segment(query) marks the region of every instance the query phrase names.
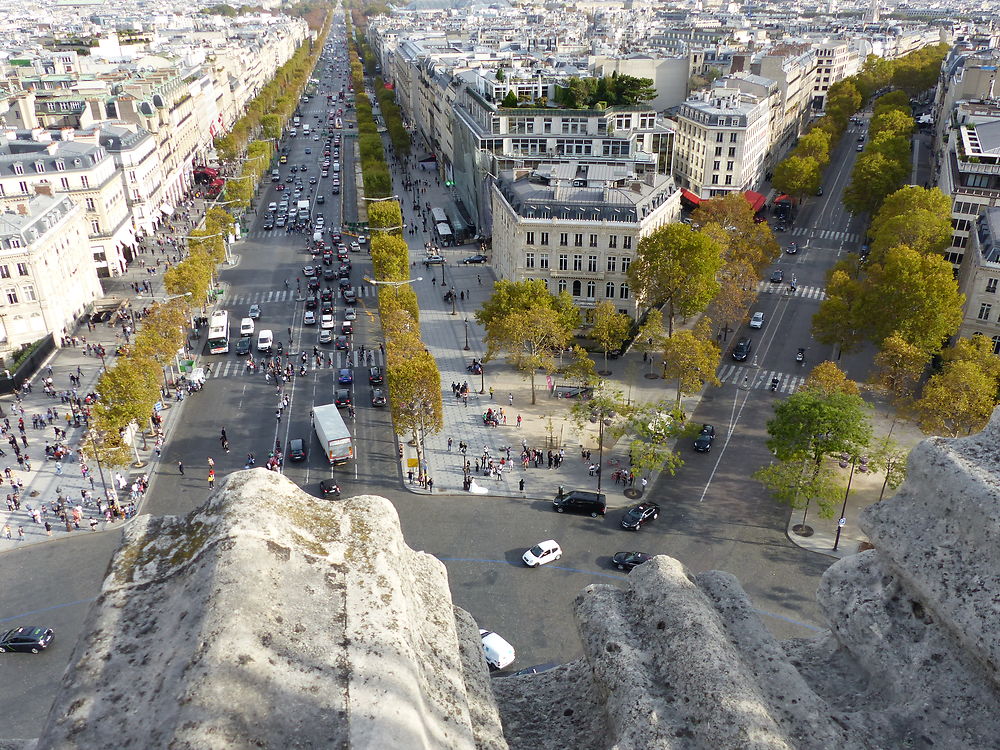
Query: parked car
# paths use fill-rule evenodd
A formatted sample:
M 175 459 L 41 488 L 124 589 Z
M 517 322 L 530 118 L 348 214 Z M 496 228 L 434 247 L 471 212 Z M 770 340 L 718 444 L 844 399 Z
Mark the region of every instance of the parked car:
M 491 668 L 498 669 L 503 669 L 515 660 L 515 652 L 513 647 L 504 639 L 496 633 L 483 629 L 479 630 L 487 663 Z
M 622 517 L 620 524 L 623 528 L 630 530 L 637 531 L 645 524 L 658 518 L 660 509 L 658 505 L 654 503 L 647 502 L 645 503 L 640 503 L 628 509 Z
M 635 551 L 622 551 L 614 554 L 612 558 L 612 564 L 620 570 L 626 570 L 630 571 L 639 565 L 645 563 L 654 556 L 647 553 Z
M 553 508 L 559 513 L 570 512 L 590 515 L 595 518 L 599 515 L 605 515 L 607 505 L 606 494 L 589 491 L 576 490 L 556 497 L 553 501 Z
M 522 560 L 527 566 L 533 568 L 557 560 L 561 557 L 562 551 L 560 546 L 555 540 L 547 540 L 541 542 L 530 548 L 522 555 Z
M 54 638 L 54 630 L 37 626 L 22 626 L 7 631 L 0 635 L 0 653 L 9 652 L 27 652 L 36 654 L 48 647 Z
M 693 445 L 694 449 L 699 452 L 710 452 L 715 438 L 715 429 L 713 425 L 709 424 L 703 424 L 700 433 L 695 439 Z

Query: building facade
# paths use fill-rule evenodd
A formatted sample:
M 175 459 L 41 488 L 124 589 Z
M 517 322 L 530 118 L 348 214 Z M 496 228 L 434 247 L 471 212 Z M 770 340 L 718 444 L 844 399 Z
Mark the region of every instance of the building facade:
M 988 337 L 992 342 L 994 354 L 1000 354 L 1000 269 L 1000 208 L 990 208 L 976 219 L 969 243 L 962 261 L 959 276 L 959 289 L 966 297 L 963 321 L 959 332 L 962 337 L 981 335 Z
M 6 358 L 18 348 L 52 334 L 58 337 L 72 330 L 76 322 L 102 294 L 101 285 L 93 264 L 85 210 L 67 195 L 49 195 L 42 193 L 3 200 L 4 211 L 0 216 L 0 347 L 0 357 Z
M 604 300 L 612 302 L 618 310 L 635 318 L 638 312 L 626 275 L 642 237 L 680 217 L 680 193 L 670 178 L 650 171 L 640 177 L 623 165 L 601 165 L 578 162 L 541 164 L 536 168 L 503 171 L 492 187 L 493 209 L 493 264 L 499 278 L 512 280 L 543 279 L 554 294 L 566 290 L 585 313 Z

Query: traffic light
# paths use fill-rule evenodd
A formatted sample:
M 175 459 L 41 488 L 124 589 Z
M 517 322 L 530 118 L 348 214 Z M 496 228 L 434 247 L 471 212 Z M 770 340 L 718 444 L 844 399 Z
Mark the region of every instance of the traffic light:
M 446 180 L 445 185 L 448 187 L 454 187 L 455 183 L 453 180 Z

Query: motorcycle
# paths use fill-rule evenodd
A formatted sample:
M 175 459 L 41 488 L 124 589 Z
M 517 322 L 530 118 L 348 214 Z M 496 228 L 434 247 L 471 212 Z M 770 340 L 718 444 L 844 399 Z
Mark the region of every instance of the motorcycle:
M 770 391 L 775 392 L 780 382 L 778 377 L 773 377 L 770 384 Z
M 798 363 L 803 363 L 805 356 L 805 348 L 798 348 L 795 357 L 795 361 Z

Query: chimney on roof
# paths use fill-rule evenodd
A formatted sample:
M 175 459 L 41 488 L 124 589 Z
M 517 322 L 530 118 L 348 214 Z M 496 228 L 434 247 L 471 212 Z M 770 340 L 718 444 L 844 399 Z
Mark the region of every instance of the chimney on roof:
M 34 188 L 36 195 L 45 195 L 51 197 L 53 196 L 53 193 L 51 185 L 46 183 L 35 183 Z
M 73 128 L 68 127 L 64 127 L 60 129 L 60 136 L 61 140 L 65 142 L 74 140 L 75 132 Z
M 41 141 L 45 131 L 43 128 L 38 127 L 31 129 L 30 134 L 30 139 L 37 142 Z
M 23 216 L 28 214 L 28 208 L 27 204 L 23 203 L 18 203 L 16 207 L 18 214 Z

